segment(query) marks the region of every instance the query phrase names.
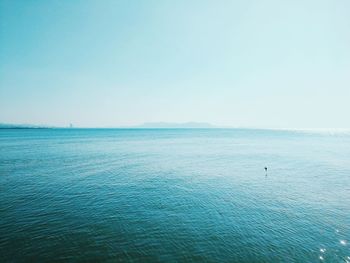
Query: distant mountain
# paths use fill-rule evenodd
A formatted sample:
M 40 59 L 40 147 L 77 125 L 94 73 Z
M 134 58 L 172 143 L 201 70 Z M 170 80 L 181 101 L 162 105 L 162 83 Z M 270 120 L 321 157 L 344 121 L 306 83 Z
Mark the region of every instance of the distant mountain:
M 37 129 L 50 128 L 48 127 L 36 125 L 26 124 L 12 124 L 0 123 L 0 129 Z
M 217 127 L 209 123 L 196 122 L 178 123 L 158 122 L 148 122 L 134 127 L 137 128 L 215 128 Z
M 211 128 L 221 128 L 223 127 L 213 125 L 209 123 L 201 122 L 192 122 L 180 123 L 160 122 L 147 122 L 140 125 L 134 126 L 127 126 L 117 127 L 120 128 L 141 128 L 148 129 L 146 128 L 153 129 L 151 128 L 158 129 L 172 129 L 176 128 L 183 129 L 192 129 L 196 128 L 200 129 L 200 128 L 204 129 Z M 0 123 L 0 129 L 39 129 L 60 128 L 67 128 L 67 127 L 45 126 L 40 125 L 24 124 L 16 124 Z M 73 128 L 73 125 L 70 125 L 69 128 Z M 109 128 L 116 128 L 114 127 L 106 127 Z

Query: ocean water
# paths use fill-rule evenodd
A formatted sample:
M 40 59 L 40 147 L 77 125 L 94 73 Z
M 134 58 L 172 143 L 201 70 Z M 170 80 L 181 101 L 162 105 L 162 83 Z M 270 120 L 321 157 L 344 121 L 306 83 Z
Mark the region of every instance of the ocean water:
M 0 262 L 350 262 L 350 134 L 285 131 L 231 129 L 34 129 L 12 130 L 0 130 Z M 268 166 L 267 176 L 263 169 Z

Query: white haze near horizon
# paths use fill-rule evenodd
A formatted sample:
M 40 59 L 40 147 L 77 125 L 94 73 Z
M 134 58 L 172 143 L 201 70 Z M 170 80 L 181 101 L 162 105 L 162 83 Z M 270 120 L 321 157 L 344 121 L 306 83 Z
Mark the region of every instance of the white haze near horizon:
M 138 125 L 145 122 L 205 122 L 220 126 L 264 128 L 350 128 L 350 86 L 350 0 L 313 0 L 279 1 L 275 0 L 221 1 L 62 1 L 0 1 L 0 122 L 66 126 L 73 122 L 75 127 L 114 127 Z

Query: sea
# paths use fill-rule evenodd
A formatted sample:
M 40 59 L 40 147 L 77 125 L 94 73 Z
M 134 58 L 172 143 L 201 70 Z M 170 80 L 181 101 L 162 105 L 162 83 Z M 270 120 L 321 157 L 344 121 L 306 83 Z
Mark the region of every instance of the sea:
M 342 131 L 262 130 L 253 129 L 0 129 L 0 262 L 242 262 L 350 262 L 350 132 Z

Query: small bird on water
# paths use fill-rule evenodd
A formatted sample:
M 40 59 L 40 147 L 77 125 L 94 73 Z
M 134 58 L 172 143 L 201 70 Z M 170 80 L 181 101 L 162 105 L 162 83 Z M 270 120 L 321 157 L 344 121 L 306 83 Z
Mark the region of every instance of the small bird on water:
M 267 175 L 267 167 L 265 165 L 264 169 L 266 173 L 266 177 Z

